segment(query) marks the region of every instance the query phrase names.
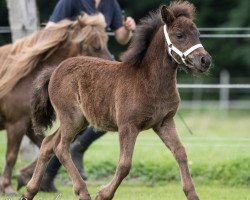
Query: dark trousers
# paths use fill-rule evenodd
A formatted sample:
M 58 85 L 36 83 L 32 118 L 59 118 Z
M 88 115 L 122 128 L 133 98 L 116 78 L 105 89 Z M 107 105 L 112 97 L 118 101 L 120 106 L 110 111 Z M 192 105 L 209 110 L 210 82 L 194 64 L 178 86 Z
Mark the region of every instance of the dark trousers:
M 73 142 L 80 142 L 81 147 L 82 146 L 81 150 L 83 154 L 94 141 L 104 135 L 107 132 L 101 131 L 94 131 L 93 128 L 86 128 L 78 134 Z M 56 156 L 53 156 L 50 161 L 47 167 L 46 172 L 47 173 L 48 173 L 52 176 L 56 176 L 57 173 L 62 164 L 60 162 Z

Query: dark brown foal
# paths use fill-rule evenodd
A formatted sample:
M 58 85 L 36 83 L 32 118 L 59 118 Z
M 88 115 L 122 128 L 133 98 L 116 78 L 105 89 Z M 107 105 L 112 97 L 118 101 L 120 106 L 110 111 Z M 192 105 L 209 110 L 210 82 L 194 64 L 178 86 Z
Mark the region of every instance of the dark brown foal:
M 165 144 L 171 151 L 179 165 L 183 184 L 183 189 L 188 200 L 199 200 L 189 171 L 186 152 L 178 137 L 173 118 L 177 110 L 180 99 L 176 84 L 177 68 L 182 67 L 195 73 L 207 71 L 211 64 L 211 58 L 200 43 L 198 31 L 193 21 L 194 11 L 194 6 L 187 2 L 176 1 L 167 6 L 162 6 L 159 11 L 142 20 L 136 31 L 132 42 L 129 48 L 122 56 L 122 62 L 108 61 L 96 58 L 80 57 L 66 60 L 56 69 L 49 80 L 48 94 L 43 95 L 43 99 L 50 100 L 60 122 L 59 130 L 45 139 L 42 145 L 35 173 L 27 186 L 27 190 L 22 197 L 32 199 L 38 191 L 41 179 L 49 159 L 54 152 L 66 169 L 72 179 L 74 190 L 81 200 L 89 200 L 90 198 L 86 185 L 73 163 L 69 151 L 69 146 L 78 131 L 89 124 L 104 130 L 119 132 L 120 154 L 118 165 L 114 177 L 109 184 L 101 188 L 97 195 L 95 200 L 108 200 L 112 199 L 121 182 L 129 173 L 132 163 L 132 156 L 136 139 L 140 131 L 153 128 Z M 46 126 L 42 121 L 43 117 L 41 110 L 45 113 L 49 105 L 33 104 L 33 119 L 35 127 Z M 47 89 L 46 84 L 42 88 Z M 41 98 L 38 94 L 37 99 Z

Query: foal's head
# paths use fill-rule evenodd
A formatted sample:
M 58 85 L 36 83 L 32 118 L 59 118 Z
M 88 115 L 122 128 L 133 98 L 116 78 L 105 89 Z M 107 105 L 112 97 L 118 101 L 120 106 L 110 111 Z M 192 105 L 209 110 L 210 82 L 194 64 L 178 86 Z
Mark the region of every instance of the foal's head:
M 83 14 L 77 18 L 76 25 L 75 39 L 80 45 L 80 54 L 82 55 L 98 57 L 111 60 L 113 59 L 107 47 L 108 37 L 105 28 L 106 28 L 106 24 L 104 16 L 100 13 L 95 15 L 88 15 L 84 13 L 85 14 Z
M 187 2 L 176 1 L 171 3 L 168 7 L 163 5 L 161 8 L 161 13 L 162 19 L 164 23 L 164 33 L 166 41 L 166 45 L 168 49 L 168 53 L 176 62 L 180 64 L 184 64 L 187 68 L 195 72 L 203 72 L 207 71 L 210 66 L 212 61 L 210 56 L 202 46 L 200 43 L 199 32 L 196 26 L 193 21 L 195 13 L 195 7 L 191 4 Z

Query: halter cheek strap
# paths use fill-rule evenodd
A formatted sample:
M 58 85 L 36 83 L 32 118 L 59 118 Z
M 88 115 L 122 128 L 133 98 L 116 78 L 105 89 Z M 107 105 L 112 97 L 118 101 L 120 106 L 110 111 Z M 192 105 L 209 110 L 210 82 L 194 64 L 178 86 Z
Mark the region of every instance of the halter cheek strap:
M 173 45 L 167 32 L 167 28 L 165 24 L 163 28 L 164 29 L 164 33 L 166 41 L 168 45 L 168 52 L 171 57 L 179 64 L 182 64 L 173 56 L 172 51 L 173 51 L 178 55 L 181 57 L 183 64 L 187 65 L 186 60 L 187 56 L 194 51 L 199 48 L 203 48 L 202 44 L 197 44 L 193 46 L 187 50 L 183 53 L 177 48 Z

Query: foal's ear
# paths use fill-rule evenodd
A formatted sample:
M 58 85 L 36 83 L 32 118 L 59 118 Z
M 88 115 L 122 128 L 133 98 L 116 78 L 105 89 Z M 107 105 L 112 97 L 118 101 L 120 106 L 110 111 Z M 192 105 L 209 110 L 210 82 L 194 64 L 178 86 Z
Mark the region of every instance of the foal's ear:
M 173 22 L 175 18 L 173 14 L 167 7 L 168 6 L 163 5 L 161 8 L 161 13 L 162 19 L 165 24 L 169 25 Z

